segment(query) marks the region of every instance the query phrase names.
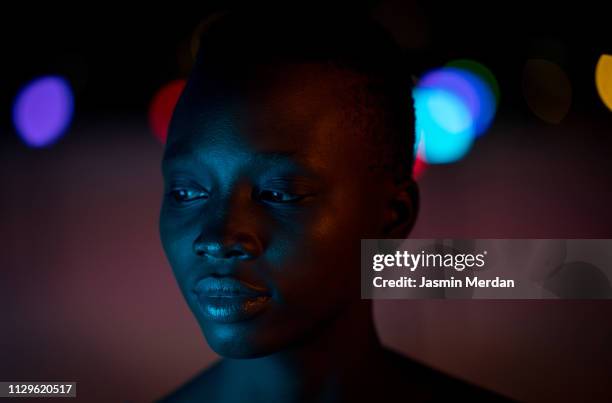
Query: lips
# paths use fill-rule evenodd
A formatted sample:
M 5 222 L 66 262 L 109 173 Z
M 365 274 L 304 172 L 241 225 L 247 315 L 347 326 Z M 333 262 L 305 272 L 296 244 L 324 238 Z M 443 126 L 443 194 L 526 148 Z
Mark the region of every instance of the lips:
M 267 289 L 250 285 L 231 277 L 213 277 L 209 276 L 202 279 L 197 282 L 194 290 L 196 294 L 211 297 L 227 298 L 242 297 L 248 297 L 269 296 L 270 294 Z
M 205 277 L 197 282 L 194 288 L 200 311 L 205 318 L 217 322 L 228 323 L 237 322 L 250 319 L 262 312 L 268 307 L 271 299 L 271 294 L 267 289 L 248 284 L 231 277 Z

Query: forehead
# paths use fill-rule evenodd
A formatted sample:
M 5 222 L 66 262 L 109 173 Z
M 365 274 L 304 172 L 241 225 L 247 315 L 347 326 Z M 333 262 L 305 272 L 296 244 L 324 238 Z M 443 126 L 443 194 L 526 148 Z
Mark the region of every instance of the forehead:
M 356 146 L 358 134 L 347 118 L 356 107 L 351 93 L 364 82 L 364 78 L 355 73 L 314 63 L 265 67 L 243 72 L 241 76 L 223 74 L 206 70 L 192 75 L 174 113 L 165 154 L 165 158 L 178 154 L 211 149 L 230 149 L 236 152 L 255 152 L 259 153 L 276 152 L 305 156 L 316 152 L 320 158 L 326 153 L 337 153 L 339 148 L 347 149 Z

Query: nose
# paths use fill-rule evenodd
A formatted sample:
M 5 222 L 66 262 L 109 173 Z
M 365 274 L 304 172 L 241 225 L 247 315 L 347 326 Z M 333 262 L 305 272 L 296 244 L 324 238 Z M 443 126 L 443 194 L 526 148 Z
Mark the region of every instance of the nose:
M 217 200 L 214 214 L 208 214 L 203 218 L 200 235 L 193 241 L 193 252 L 199 257 L 227 260 L 245 260 L 254 259 L 261 255 L 263 250 L 261 228 L 262 223 L 257 211 L 251 200 L 251 193 L 248 186 L 239 186 L 234 191 L 233 195 L 223 200 Z
M 222 241 L 211 239 L 202 234 L 194 241 L 193 246 L 194 253 L 200 257 L 205 257 L 217 259 L 234 260 L 247 260 L 255 258 L 258 254 L 256 242 L 250 238 L 247 234 L 235 234 L 237 235 Z

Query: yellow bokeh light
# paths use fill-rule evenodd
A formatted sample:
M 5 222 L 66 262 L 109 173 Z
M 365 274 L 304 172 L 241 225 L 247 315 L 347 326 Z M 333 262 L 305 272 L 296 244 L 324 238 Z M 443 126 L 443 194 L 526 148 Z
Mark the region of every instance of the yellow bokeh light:
M 595 72 L 595 81 L 598 92 L 604 104 L 612 111 L 612 55 L 602 55 L 597 64 Z

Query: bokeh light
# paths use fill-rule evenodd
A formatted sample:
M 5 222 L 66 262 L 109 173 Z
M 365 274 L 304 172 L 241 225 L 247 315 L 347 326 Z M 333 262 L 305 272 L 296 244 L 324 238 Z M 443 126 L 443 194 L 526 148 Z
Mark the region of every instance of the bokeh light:
M 416 151 L 425 163 L 438 164 L 456 162 L 468 153 L 475 138 L 484 134 L 490 126 L 496 113 L 499 96 L 499 87 L 493 74 L 484 66 L 471 60 L 457 60 L 444 67 L 428 72 L 417 82 L 413 93 L 416 115 Z
M 152 99 L 149 109 L 149 124 L 152 131 L 156 138 L 164 145 L 167 138 L 168 130 L 173 111 L 184 88 L 186 83 L 185 79 L 179 79 L 170 82 L 159 89 Z
M 413 168 L 413 178 L 416 180 L 420 179 L 423 175 L 426 169 L 427 164 L 426 163 L 421 156 L 417 154 L 414 161 Z
M 545 122 L 556 124 L 560 123 L 568 113 L 572 102 L 572 88 L 571 83 L 567 75 L 559 65 L 548 60 L 542 59 L 529 59 L 526 63 L 523 72 L 523 77 L 522 84 L 524 96 L 529 107 L 533 113 Z
M 65 133 L 71 122 L 74 110 L 74 96 L 70 85 L 67 80 L 59 76 L 44 76 L 33 80 L 24 86 L 18 93 L 15 99 L 13 109 L 13 121 L 16 131 L 24 142 L 31 147 L 46 147 L 52 145 Z
M 612 111 L 612 55 L 605 55 L 605 54 L 600 57 L 596 66 L 595 79 L 597 90 L 604 104 Z
M 496 99 L 494 92 L 488 84 L 479 76 L 464 68 L 450 67 L 446 67 L 431 72 L 421 79 L 419 83 L 420 87 L 444 89 L 461 99 L 465 106 L 469 109 L 475 135 L 479 136 L 485 133 L 492 121 L 496 110 Z
M 484 65 L 473 60 L 467 59 L 457 59 L 446 64 L 446 66 L 463 70 L 469 72 L 478 77 L 487 84 L 488 90 L 492 92 L 493 96 L 495 97 L 496 105 L 499 103 L 500 95 L 500 90 L 499 85 L 493 73 Z
M 373 16 L 394 38 L 399 45 L 405 49 L 412 49 L 425 48 L 431 42 L 431 28 L 423 8 L 414 1 L 396 0 L 386 0 L 377 2 L 373 9 Z
M 462 99 L 445 89 L 426 88 L 416 87 L 414 92 L 416 119 L 416 138 L 415 145 L 417 154 L 426 162 L 432 164 L 440 164 L 454 162 L 462 158 L 469 150 L 474 139 L 473 124 L 470 111 Z

